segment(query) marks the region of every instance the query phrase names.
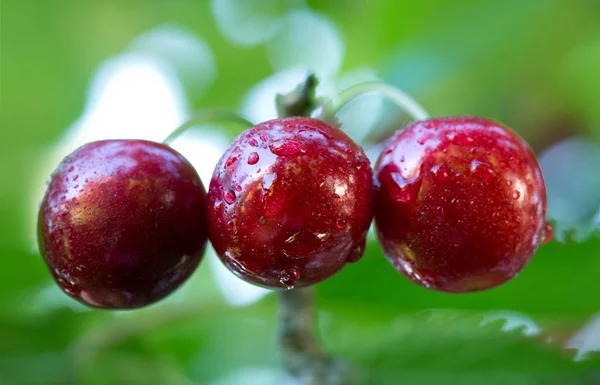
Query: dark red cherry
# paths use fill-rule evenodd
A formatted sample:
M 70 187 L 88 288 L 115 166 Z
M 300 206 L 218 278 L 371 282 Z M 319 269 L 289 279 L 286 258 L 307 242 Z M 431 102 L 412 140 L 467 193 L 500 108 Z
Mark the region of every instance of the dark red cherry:
M 487 289 L 504 283 L 524 268 L 541 243 L 550 236 L 546 222 L 546 191 L 542 175 L 535 157 L 526 142 L 505 126 L 486 119 L 471 117 L 439 118 L 417 122 L 399 132 L 390 140 L 377 163 L 375 173 L 375 219 L 378 236 L 387 257 L 398 270 L 415 282 L 427 288 L 448 292 L 467 292 Z
M 39 244 L 41 253 L 57 283 L 67 294 L 85 304 L 100 308 L 124 309 L 141 307 L 160 300 L 178 288 L 194 271 L 201 259 L 207 240 L 205 217 L 205 190 L 195 170 L 183 156 L 166 145 L 140 140 L 109 140 L 89 143 L 79 148 L 64 159 L 53 174 L 39 212 Z
M 372 217 L 372 173 L 369 162 L 362 150 L 341 130 L 319 120 L 303 117 L 293 117 L 268 121 L 249 129 L 236 138 L 220 160 L 213 174 L 208 194 L 209 238 L 224 264 L 238 276 L 257 285 L 276 288 L 303 287 L 326 279 L 341 269 L 346 263 L 358 260 L 364 252 L 365 239 Z

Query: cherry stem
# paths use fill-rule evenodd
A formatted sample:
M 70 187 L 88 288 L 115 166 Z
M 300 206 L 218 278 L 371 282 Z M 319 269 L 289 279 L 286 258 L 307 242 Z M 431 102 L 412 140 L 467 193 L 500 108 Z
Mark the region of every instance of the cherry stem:
M 315 293 L 313 288 L 305 288 L 279 292 L 280 308 L 280 341 L 284 364 L 289 373 L 303 385 L 350 385 L 350 368 L 345 362 L 328 356 L 322 351 L 316 337 L 315 322 L 316 317 L 315 302 Z
M 334 98 L 328 111 L 331 116 L 335 115 L 345 106 L 358 97 L 373 92 L 379 93 L 385 96 L 395 103 L 399 107 L 406 111 L 413 120 L 424 120 L 429 118 L 429 114 L 422 106 L 406 93 L 399 89 L 386 83 L 374 81 L 356 84 L 340 92 L 336 98 Z
M 219 109 L 208 108 L 199 111 L 193 114 L 192 117 L 185 122 L 168 135 L 163 141 L 163 143 L 168 144 L 172 143 L 175 139 L 194 126 L 212 121 L 229 121 L 247 127 L 252 127 L 253 124 L 239 115 L 233 112 Z
M 302 384 L 310 385 L 340 384 L 340 381 L 332 382 L 329 377 L 338 377 L 333 369 L 330 358 L 326 357 L 322 351 L 316 338 L 315 321 L 314 289 L 306 288 L 279 292 L 280 306 L 280 341 L 284 364 L 288 372 Z
M 292 91 L 286 94 L 278 94 L 275 101 L 276 103 L 277 113 L 280 118 L 284 117 L 301 116 L 310 116 L 312 111 L 318 106 L 316 98 L 316 88 L 318 84 L 318 78 L 313 74 L 309 74 L 305 80 L 301 83 Z

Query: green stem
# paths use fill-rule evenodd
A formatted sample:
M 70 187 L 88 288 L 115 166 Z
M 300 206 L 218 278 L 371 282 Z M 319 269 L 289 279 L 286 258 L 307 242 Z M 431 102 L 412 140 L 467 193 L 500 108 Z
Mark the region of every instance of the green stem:
M 328 112 L 332 116 L 336 114 L 346 105 L 356 98 L 368 93 L 376 92 L 385 96 L 395 103 L 399 107 L 406 111 L 414 120 L 424 120 L 430 117 L 425 109 L 409 95 L 397 88 L 385 83 L 373 81 L 360 83 L 350 87 L 344 90 L 333 100 Z
M 316 98 L 316 88 L 318 84 L 318 80 L 314 74 L 309 74 L 304 82 L 300 83 L 294 90 L 286 94 L 278 94 L 276 97 L 276 102 L 277 112 L 279 117 L 306 116 L 310 116 L 312 111 L 318 106 Z
M 306 371 L 311 370 L 314 362 L 321 360 L 323 356 L 315 336 L 315 317 L 314 290 L 310 288 L 304 289 L 297 289 L 282 291 L 278 292 L 280 305 L 280 341 L 284 360 L 284 364 L 290 373 L 296 377 L 302 377 Z
M 288 372 L 302 385 L 353 385 L 350 366 L 342 360 L 329 356 L 322 351 L 316 336 L 315 323 L 316 313 L 314 288 L 304 288 L 278 292 L 280 307 L 280 321 L 279 326 L 280 342 L 284 364 Z
M 163 140 L 163 143 L 168 144 L 172 143 L 179 136 L 189 129 L 195 126 L 212 121 L 229 121 L 247 127 L 253 127 L 252 123 L 233 112 L 219 109 L 209 109 L 211 108 L 198 111 L 192 117 L 177 128 Z

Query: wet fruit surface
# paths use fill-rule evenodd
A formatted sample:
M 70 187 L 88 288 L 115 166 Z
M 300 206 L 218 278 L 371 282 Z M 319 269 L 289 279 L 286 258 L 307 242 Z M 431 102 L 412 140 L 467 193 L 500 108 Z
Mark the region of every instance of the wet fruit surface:
M 466 292 L 486 289 L 502 284 L 522 270 L 541 243 L 550 239 L 551 229 L 546 222 L 546 193 L 542 175 L 534 155 L 526 143 L 512 131 L 495 122 L 479 118 L 440 118 L 417 122 L 399 132 L 390 140 L 378 161 L 375 170 L 375 219 L 378 236 L 387 257 L 397 269 L 412 280 L 428 288 L 449 292 Z
M 225 265 L 241 278 L 260 286 L 286 288 L 306 286 L 326 279 L 342 268 L 346 263 L 358 260 L 364 252 L 365 239 L 372 217 L 372 173 L 369 162 L 362 150 L 342 131 L 328 124 L 311 118 L 293 117 L 264 122 L 242 133 L 225 152 L 214 172 L 208 194 L 208 209 L 209 237 L 215 249 Z
M 179 287 L 193 272 L 201 259 L 207 240 L 205 217 L 205 190 L 195 170 L 179 153 L 162 144 L 138 140 L 109 140 L 89 143 L 79 148 L 63 160 L 53 174 L 40 209 L 38 226 L 40 250 L 55 280 L 67 294 L 88 305 L 101 308 L 136 308 L 158 301 Z

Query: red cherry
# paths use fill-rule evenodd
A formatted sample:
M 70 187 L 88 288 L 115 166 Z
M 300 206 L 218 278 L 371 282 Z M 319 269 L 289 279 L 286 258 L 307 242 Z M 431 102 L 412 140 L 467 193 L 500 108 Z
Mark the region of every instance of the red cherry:
M 546 207 L 546 190 L 538 163 L 527 143 L 508 128 L 489 120 L 472 117 L 440 118 L 417 122 L 398 133 L 390 140 L 377 163 L 375 173 L 375 220 L 379 239 L 387 257 L 397 270 L 424 287 L 445 292 L 467 292 L 487 289 L 505 283 L 523 269 L 542 242 L 547 238 Z
M 268 121 L 249 129 L 236 138 L 221 159 L 214 172 L 208 194 L 209 237 L 217 253 L 227 267 L 240 277 L 251 283 L 265 287 L 282 288 L 302 287 L 319 282 L 333 275 L 348 262 L 358 260 L 364 252 L 365 239 L 372 217 L 372 173 L 369 162 L 362 150 L 341 130 L 319 120 L 303 117 L 293 117 Z
M 69 295 L 83 303 L 94 307 L 120 309 L 137 308 L 158 301 L 178 288 L 194 271 L 201 259 L 207 240 L 205 220 L 205 190 L 195 170 L 185 158 L 166 145 L 140 140 L 109 140 L 89 143 L 76 150 L 62 161 L 53 174 L 39 212 L 39 242 L 41 253 L 58 285 Z

